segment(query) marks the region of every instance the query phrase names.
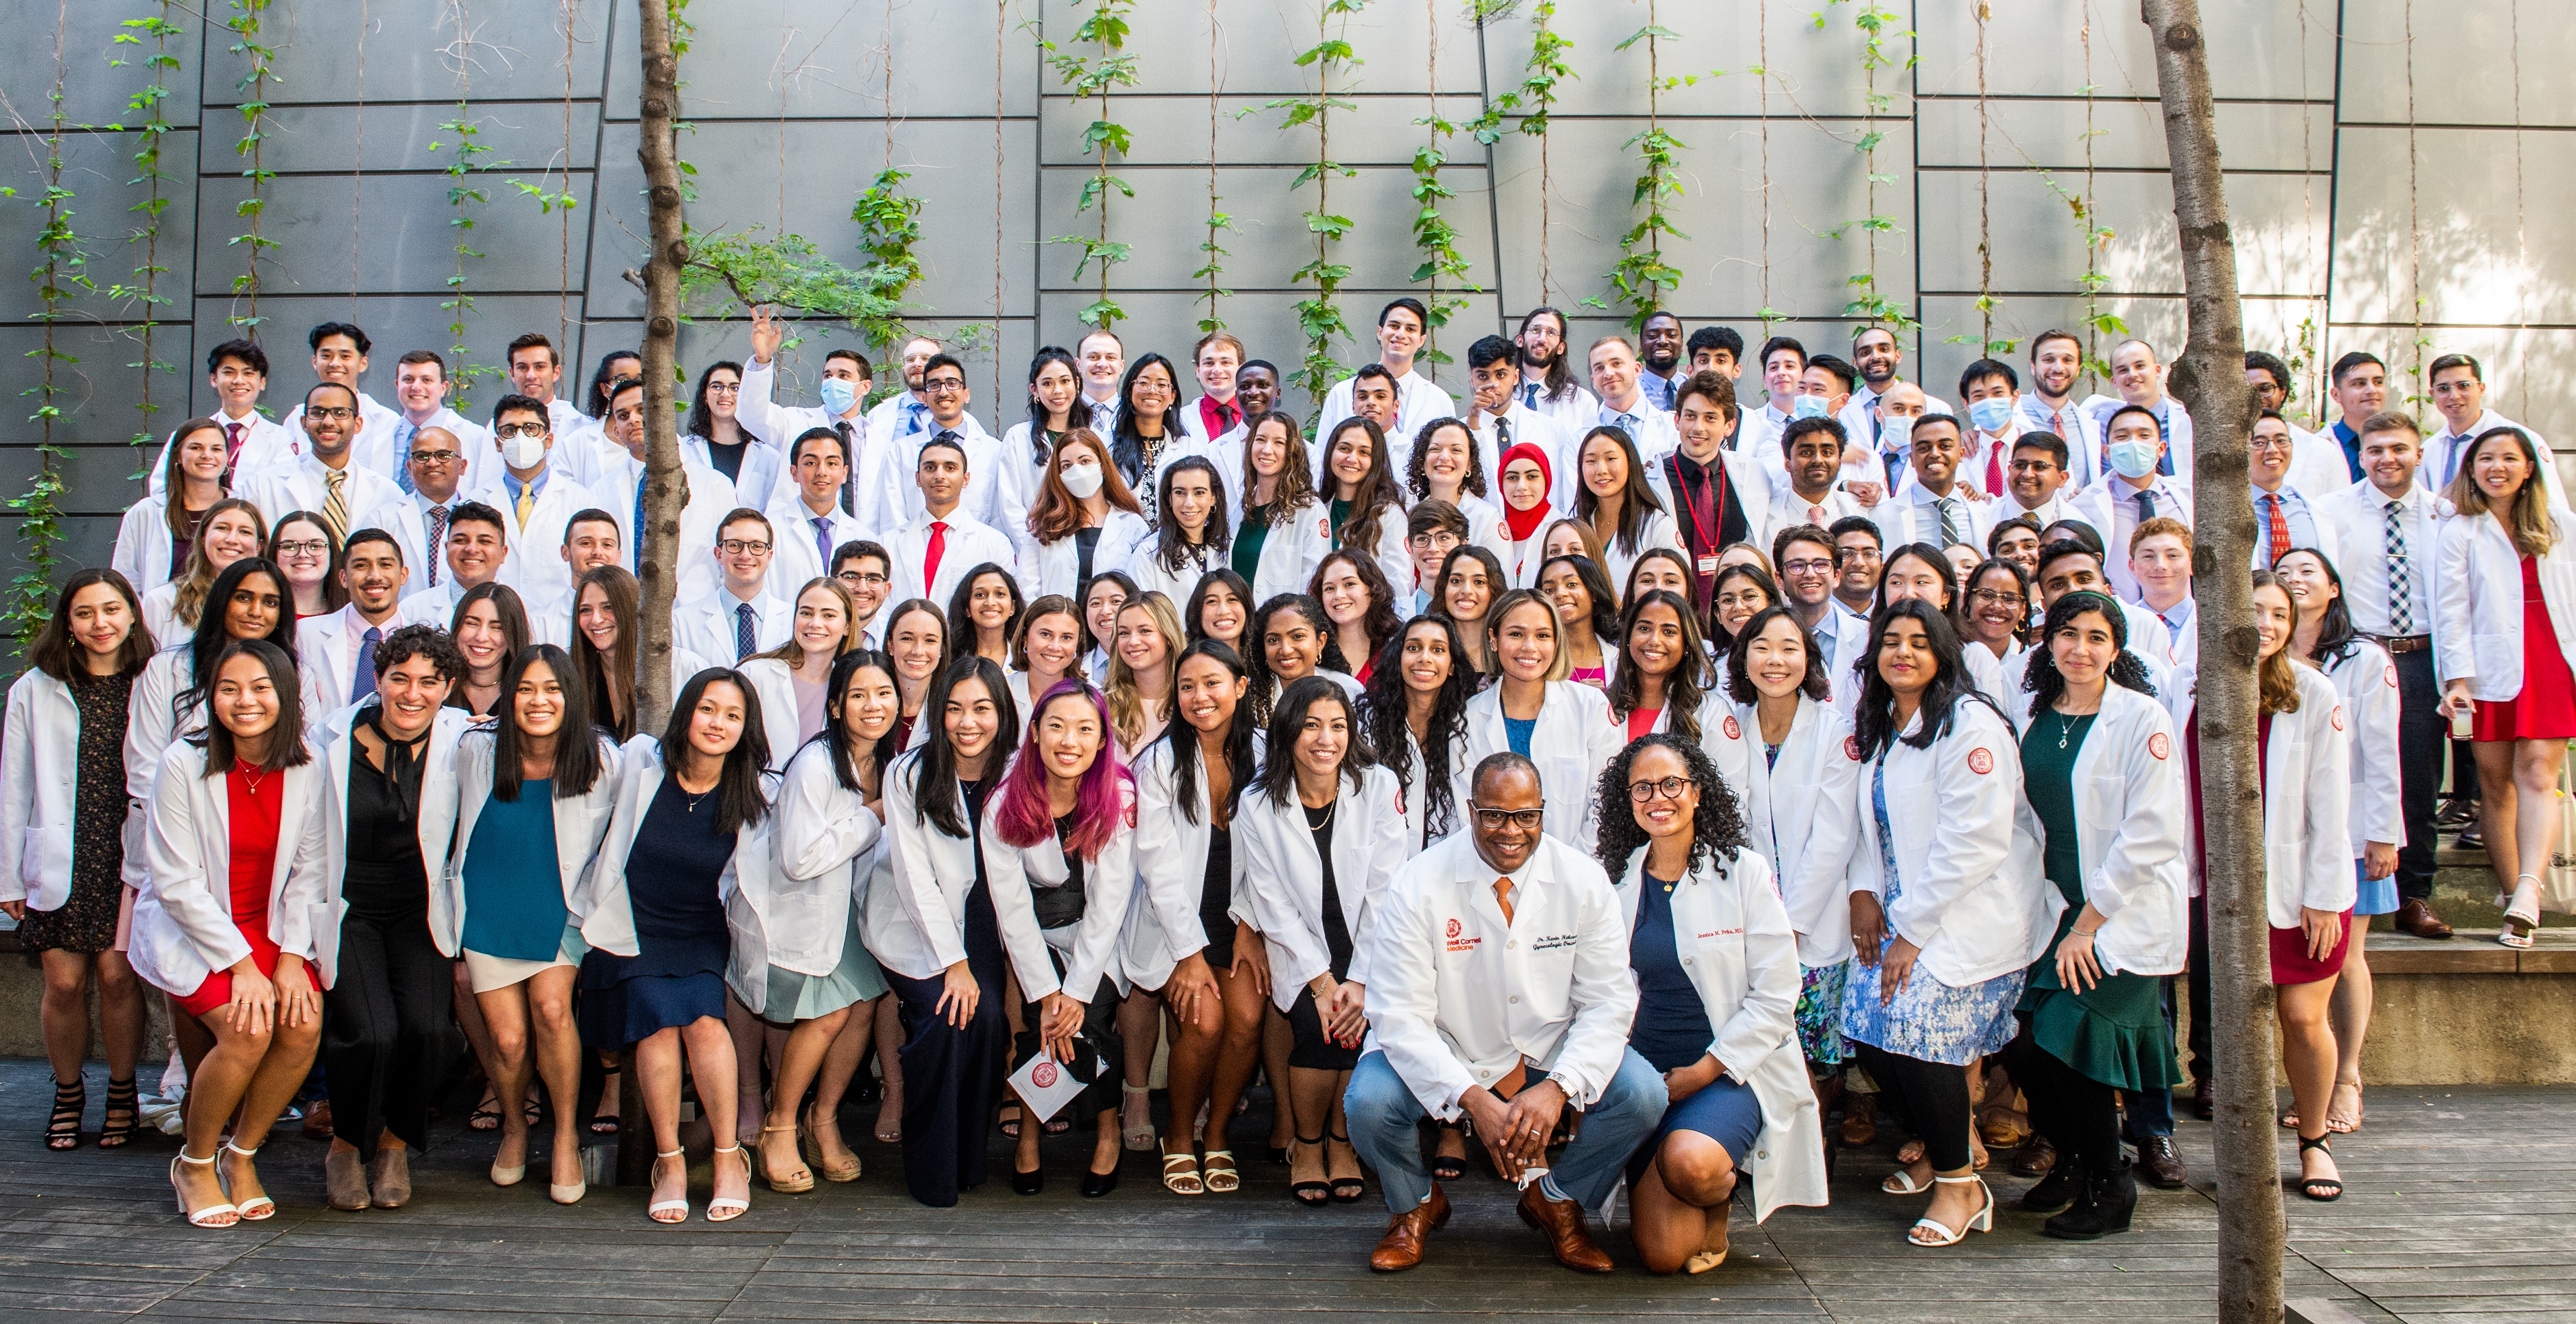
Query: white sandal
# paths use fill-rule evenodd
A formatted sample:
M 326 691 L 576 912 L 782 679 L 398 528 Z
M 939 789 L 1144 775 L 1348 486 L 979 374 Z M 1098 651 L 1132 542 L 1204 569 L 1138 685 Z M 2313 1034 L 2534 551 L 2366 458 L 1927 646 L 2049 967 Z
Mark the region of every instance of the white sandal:
M 197 1158 L 191 1156 L 183 1149 L 174 1157 L 170 1170 L 170 1177 L 178 1209 L 192 1226 L 212 1229 L 233 1227 L 240 1221 L 236 1206 L 229 1203 L 220 1203 L 192 1209 L 179 1183 L 180 1164 L 211 1167 L 216 1161 L 215 1157 Z
M 1911 1245 L 1927 1248 L 1938 1248 L 1957 1244 L 1971 1231 L 1992 1232 L 1995 1200 L 1990 1189 L 1984 1187 L 1983 1180 L 1973 1175 L 1962 1177 L 1934 1177 L 1937 1184 L 1977 1184 L 1987 1195 L 1986 1204 L 1961 1227 L 1954 1230 L 1928 1217 L 1919 1219 L 1909 1231 L 1907 1239 Z M 1917 1240 L 1912 1232 L 1929 1228 L 1940 1239 L 1931 1241 Z
M 656 1161 L 677 1157 L 684 1159 L 683 1182 L 683 1197 L 677 1200 L 648 1203 L 647 1214 L 653 1221 L 674 1224 L 686 1221 L 690 1207 L 686 1194 L 686 1179 L 684 1149 L 665 1152 L 656 1151 Z M 657 1216 L 666 1211 L 677 1211 L 680 1217 L 673 1219 L 662 1219 Z
M 2517 875 L 2516 886 L 2509 904 L 2505 910 L 2498 934 L 2499 943 L 2513 949 L 2530 949 L 2534 944 L 2533 932 L 2540 926 L 2539 909 L 2540 880 L 2536 874 L 2524 873 Z
M 241 1221 L 261 1221 L 273 1217 L 276 1212 L 275 1201 L 264 1193 L 239 1202 L 234 1206 Z M 254 1159 L 258 1150 L 241 1148 L 228 1137 L 222 1148 L 247 1159 Z
M 1925 1193 L 1933 1188 L 1928 1184 L 1917 1184 L 1911 1175 L 1910 1167 L 1900 1167 L 1882 1182 L 1880 1189 L 1884 1193 L 1902 1195 Z
M 717 1197 L 711 1196 L 706 1213 L 707 1220 L 711 1222 L 729 1221 L 747 1212 L 750 1206 L 747 1198 Z M 717 1149 L 712 1154 L 719 1156 L 728 1154 L 743 1155 L 746 1168 L 745 1181 L 747 1190 L 749 1184 L 751 1163 L 741 1145 L 737 1144 Z

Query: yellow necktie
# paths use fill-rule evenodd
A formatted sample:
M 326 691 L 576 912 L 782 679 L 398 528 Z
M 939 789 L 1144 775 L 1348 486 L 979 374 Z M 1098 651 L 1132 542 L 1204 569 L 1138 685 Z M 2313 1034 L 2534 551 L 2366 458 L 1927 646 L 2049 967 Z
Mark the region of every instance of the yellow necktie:
M 345 541 L 348 519 L 344 494 L 345 470 L 329 469 L 325 473 L 326 497 L 322 513 L 335 539 Z
M 515 508 L 516 517 L 520 530 L 524 532 L 531 515 L 535 495 L 533 482 L 521 484 Z

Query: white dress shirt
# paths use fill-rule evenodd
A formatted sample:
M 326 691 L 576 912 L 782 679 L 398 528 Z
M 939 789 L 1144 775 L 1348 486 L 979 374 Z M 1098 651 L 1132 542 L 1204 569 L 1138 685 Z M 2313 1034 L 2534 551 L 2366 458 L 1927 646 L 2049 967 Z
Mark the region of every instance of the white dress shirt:
M 2053 411 L 2032 392 L 2023 392 L 2016 400 L 2015 416 L 2025 430 L 2047 432 L 2058 436 L 2068 447 L 2067 473 L 2069 489 L 2088 488 L 2101 478 L 2103 471 L 2100 461 L 2101 443 L 2099 426 L 2071 396 Z
M 380 624 L 368 622 L 353 601 L 337 612 L 304 618 L 297 623 L 297 652 L 300 665 L 313 673 L 313 689 L 335 708 L 357 701 L 358 663 L 368 629 L 378 630 L 378 643 L 403 624 L 399 610 Z M 321 714 L 306 714 L 309 722 L 320 722 Z
M 1920 542 L 1942 545 L 1940 500 L 1917 483 L 1904 494 L 1883 500 L 1869 512 L 1880 527 L 1885 547 L 1891 551 L 1902 544 Z M 1968 500 L 1960 488 L 1954 486 L 1950 496 L 1952 519 L 1958 542 L 1983 550 L 1985 537 L 1992 524 L 1992 503 Z
M 2137 586 L 2128 569 L 2128 541 L 2140 522 L 2138 497 L 2142 491 L 2152 496 L 2154 517 L 2175 519 L 2188 526 L 2193 522 L 2188 491 L 2169 476 L 2157 475 L 2145 490 L 2133 487 L 2125 480 L 2107 481 L 2088 488 L 2073 501 L 2079 516 L 2105 536 L 2105 574 L 2118 596 L 2133 601 L 2139 596 Z
M 1542 382 L 1524 368 L 1523 382 L 1517 393 L 1522 407 L 1556 420 L 1570 429 L 1579 424 L 1588 428 L 1598 412 L 1599 402 L 1591 390 L 1570 380 L 1564 392 L 1554 395 L 1545 394 Z
M 2147 407 L 2154 412 L 2162 428 L 2167 447 L 2166 462 L 2160 464 L 2158 472 L 2175 481 L 2178 488 L 2185 492 L 2191 491 L 2194 432 L 2192 421 L 2181 403 L 2169 397 L 2163 397 Z M 2099 448 L 2107 446 L 2105 436 L 2111 415 L 2127 404 L 2121 398 L 2096 394 L 2087 398 L 2082 407 L 2094 424 L 2096 450 L 2092 456 L 2103 473 L 2108 473 L 2107 462 Z
M 933 578 L 924 574 L 933 518 L 926 510 L 895 531 L 885 542 L 893 559 L 891 604 L 919 597 L 929 599 L 944 612 L 957 586 L 973 568 L 990 561 L 1016 576 L 1018 572 L 1015 551 L 1007 537 L 961 508 L 951 511 L 945 518 L 944 551 Z
M 792 484 L 783 457 L 798 436 L 815 427 L 837 430 L 845 422 L 851 430 L 846 460 L 857 497 L 851 512 L 870 528 L 885 528 L 897 521 L 889 512 L 901 510 L 900 476 L 909 472 L 908 467 L 898 468 L 888 450 L 892 438 L 881 434 L 876 421 L 912 397 L 900 393 L 858 418 L 835 417 L 818 406 L 784 406 L 773 403 L 776 363 L 765 363 L 746 362 L 736 415 L 740 426 L 778 448 L 782 461 L 780 483 Z
M 2356 631 L 2376 637 L 2430 636 L 2434 628 L 2434 583 L 2436 562 L 2436 499 L 2420 482 L 2410 486 L 2400 503 L 2399 517 L 2408 586 L 2406 622 L 2401 630 L 2393 616 L 2391 595 L 2397 552 L 2387 539 L 2386 497 L 2368 478 L 2320 498 L 2314 506 L 2322 522 L 2330 527 L 2344 557 L 2335 564 L 2342 580 L 2345 605 Z

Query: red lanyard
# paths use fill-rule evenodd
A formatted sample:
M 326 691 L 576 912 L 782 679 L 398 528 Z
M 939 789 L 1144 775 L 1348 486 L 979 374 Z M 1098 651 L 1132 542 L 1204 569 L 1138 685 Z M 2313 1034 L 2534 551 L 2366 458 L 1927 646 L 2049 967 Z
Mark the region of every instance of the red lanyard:
M 1720 484 L 1719 461 L 1703 467 L 1711 508 L 1709 528 L 1702 527 L 1698 504 L 1691 496 L 1679 468 L 1680 455 L 1675 451 L 1666 457 L 1669 481 L 1677 497 L 1676 501 L 1690 520 L 1694 552 L 1703 547 L 1715 550 L 1715 536 L 1723 532 L 1724 491 Z

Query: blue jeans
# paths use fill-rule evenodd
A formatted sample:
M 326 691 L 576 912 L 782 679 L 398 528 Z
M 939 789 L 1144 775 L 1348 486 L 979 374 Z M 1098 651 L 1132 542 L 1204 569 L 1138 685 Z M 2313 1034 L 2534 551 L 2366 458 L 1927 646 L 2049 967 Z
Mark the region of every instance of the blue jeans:
M 1559 1189 L 1586 1208 L 1597 1208 L 1609 1197 L 1631 1155 L 1655 1132 L 1669 1099 L 1661 1075 L 1631 1048 L 1600 1098 L 1584 1111 L 1580 1136 L 1557 1157 L 1549 1174 Z M 1360 1157 L 1377 1172 L 1390 1212 L 1401 1214 L 1429 1199 L 1432 1183 L 1420 1148 L 1417 1126 L 1428 1112 L 1379 1050 L 1364 1054 L 1351 1075 L 1344 1102 L 1352 1141 Z

